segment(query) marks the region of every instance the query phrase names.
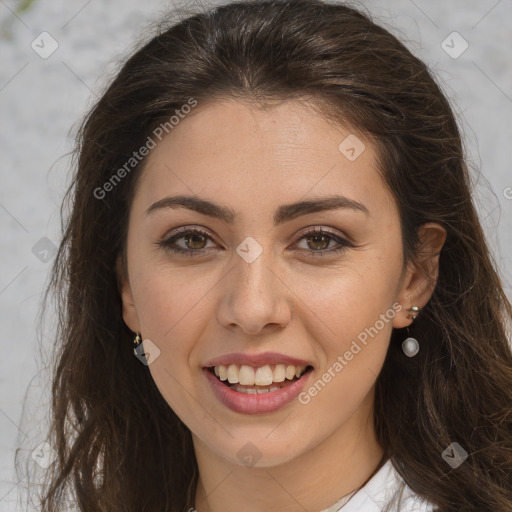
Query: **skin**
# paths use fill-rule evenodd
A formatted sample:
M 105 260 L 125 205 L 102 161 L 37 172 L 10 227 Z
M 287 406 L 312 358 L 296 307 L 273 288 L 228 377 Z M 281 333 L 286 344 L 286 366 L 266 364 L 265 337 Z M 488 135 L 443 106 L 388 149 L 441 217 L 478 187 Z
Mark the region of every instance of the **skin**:
M 231 98 L 200 106 L 176 126 L 150 153 L 131 206 L 127 239 L 127 274 L 118 263 L 124 320 L 131 330 L 154 342 L 162 353 L 148 368 L 165 400 L 191 430 L 200 476 L 195 505 L 198 512 L 322 510 L 361 485 L 376 467 L 383 453 L 373 433 L 374 384 L 383 365 L 392 329 L 411 324 L 407 309 L 416 304 L 420 309 L 429 301 L 437 277 L 438 255 L 447 235 L 442 227 L 430 222 L 419 230 L 425 256 L 420 263 L 403 265 L 399 214 L 394 200 L 378 175 L 374 146 L 352 128 L 332 124 L 306 105 L 291 100 L 265 110 Z M 260 353 L 270 351 L 305 359 L 314 367 L 308 386 L 317 381 L 360 334 L 396 303 L 404 307 L 306 406 L 295 400 L 276 412 L 250 416 L 232 411 L 217 400 L 201 371 L 204 364 L 212 358 L 234 352 Z M 272 217 L 277 207 L 300 200 L 324 198 L 337 193 L 364 204 L 370 213 L 345 208 L 309 213 L 275 226 Z M 233 209 L 237 216 L 231 224 L 185 208 L 161 208 L 147 215 L 146 210 L 162 198 L 181 194 L 194 195 Z M 203 251 L 201 257 L 178 256 L 156 242 L 169 237 L 180 226 L 201 227 L 210 233 L 210 238 L 176 239 L 175 244 L 185 249 Z M 323 228 L 353 243 L 338 254 L 309 255 L 307 249 L 320 252 L 339 246 L 335 240 L 303 237 L 305 227 Z M 355 134 L 367 147 L 355 161 L 349 161 L 337 147 L 350 134 Z M 264 249 L 261 255 L 249 264 L 237 254 L 236 247 L 249 235 Z M 236 454 L 249 442 L 256 446 L 261 457 L 253 467 L 246 467 Z

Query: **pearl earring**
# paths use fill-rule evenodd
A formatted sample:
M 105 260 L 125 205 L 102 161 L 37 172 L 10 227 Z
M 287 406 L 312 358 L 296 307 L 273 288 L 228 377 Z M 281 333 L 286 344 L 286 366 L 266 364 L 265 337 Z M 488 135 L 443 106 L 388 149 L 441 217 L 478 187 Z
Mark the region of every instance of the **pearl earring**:
M 418 354 L 419 350 L 419 343 L 416 339 L 412 337 L 407 337 L 402 343 L 402 349 L 404 353 L 407 357 L 413 357 Z M 409 309 L 409 313 L 408 317 L 414 321 L 419 312 L 419 308 L 417 306 L 413 306 Z

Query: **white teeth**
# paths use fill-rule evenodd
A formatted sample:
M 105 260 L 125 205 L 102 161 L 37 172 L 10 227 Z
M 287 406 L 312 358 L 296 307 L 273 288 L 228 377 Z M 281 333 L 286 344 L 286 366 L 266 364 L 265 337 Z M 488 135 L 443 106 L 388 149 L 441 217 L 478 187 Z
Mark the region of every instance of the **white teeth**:
M 238 392 L 244 393 L 247 394 L 263 394 L 279 390 L 281 388 L 277 387 L 271 387 L 267 389 L 245 388 L 238 386 L 233 386 L 232 389 Z
M 286 369 L 285 365 L 281 364 L 277 364 L 279 365 L 276 365 L 274 370 L 273 373 L 273 381 L 276 382 L 281 382 L 285 381 L 286 377 Z
M 295 366 L 289 365 L 286 368 L 286 374 L 285 372 L 286 377 L 288 380 L 292 380 L 295 376 L 296 369 Z
M 238 367 L 234 365 L 230 365 L 227 370 L 227 376 L 229 383 L 234 384 L 234 383 L 238 383 L 239 375 L 239 371 Z
M 267 386 L 273 383 L 283 382 L 286 380 L 292 380 L 296 377 L 300 377 L 306 368 L 305 366 L 299 366 L 279 364 L 275 365 L 266 365 L 261 367 L 255 368 L 248 365 L 240 365 L 232 364 L 228 366 L 224 365 L 219 365 L 214 367 L 214 373 L 222 381 L 227 381 L 232 384 Z
M 255 384 L 261 386 L 266 386 L 272 384 L 273 380 L 273 373 L 269 365 L 265 365 L 267 366 L 259 367 L 256 371 L 254 381 Z
M 239 373 L 238 382 L 243 385 L 254 385 L 255 383 L 255 373 L 253 368 L 249 366 L 245 365 L 241 365 Z

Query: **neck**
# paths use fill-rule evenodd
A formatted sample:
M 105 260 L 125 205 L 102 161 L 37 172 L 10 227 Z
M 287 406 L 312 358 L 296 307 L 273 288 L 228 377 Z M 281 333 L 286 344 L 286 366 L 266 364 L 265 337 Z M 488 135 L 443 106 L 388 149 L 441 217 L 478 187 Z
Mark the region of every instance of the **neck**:
M 360 409 L 329 437 L 310 449 L 281 465 L 265 467 L 247 467 L 222 458 L 212 451 L 199 439 L 193 436 L 199 474 L 195 505 L 196 512 L 222 512 L 244 510 L 245 512 L 276 511 L 302 512 L 306 510 L 323 510 L 364 484 L 377 467 L 382 459 L 384 451 L 376 440 L 373 425 L 373 400 L 368 414 Z

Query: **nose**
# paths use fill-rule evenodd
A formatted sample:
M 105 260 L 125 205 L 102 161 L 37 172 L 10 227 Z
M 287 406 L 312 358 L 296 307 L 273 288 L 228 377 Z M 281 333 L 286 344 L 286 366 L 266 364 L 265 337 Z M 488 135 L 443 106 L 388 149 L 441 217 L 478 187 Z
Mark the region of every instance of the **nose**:
M 223 292 L 217 311 L 217 318 L 221 325 L 230 330 L 240 330 L 244 333 L 253 335 L 264 334 L 284 328 L 290 321 L 292 312 L 291 305 L 291 293 L 289 289 L 280 277 L 278 271 L 271 267 L 269 258 L 264 251 L 257 259 L 250 263 L 237 256 L 235 260 L 235 267 L 227 276 L 227 284 L 224 285 Z

